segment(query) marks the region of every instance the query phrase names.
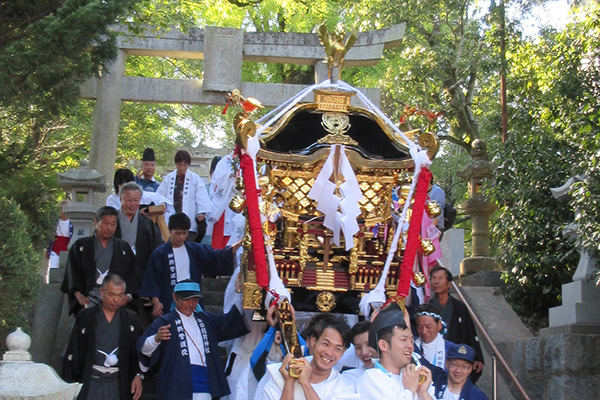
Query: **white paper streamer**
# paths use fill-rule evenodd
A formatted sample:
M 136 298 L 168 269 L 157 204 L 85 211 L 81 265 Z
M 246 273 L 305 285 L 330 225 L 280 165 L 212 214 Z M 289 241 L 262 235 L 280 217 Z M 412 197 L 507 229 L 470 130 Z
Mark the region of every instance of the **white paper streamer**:
M 360 214 L 359 202 L 363 196 L 351 165 L 345 153 L 345 146 L 337 144 L 330 147 L 330 154 L 315 181 L 308 196 L 317 202 L 317 209 L 324 214 L 324 226 L 330 229 L 333 233 L 333 244 L 340 246 L 340 231 L 344 233 L 346 251 L 350 250 L 354 246 L 353 236 L 360 230 L 356 219 Z M 339 147 L 339 160 L 340 166 L 339 171 L 345 180 L 340 186 L 341 198 L 335 194 L 336 184 L 329 179 L 334 170 L 335 154 Z
M 223 214 L 228 206 L 232 198 L 234 193 L 233 189 L 235 182 L 234 170 L 232 166 L 233 161 L 231 155 L 227 155 L 219 161 L 211 177 L 209 188 L 211 200 L 211 211 L 208 218 L 209 227 L 207 232 L 208 236 L 212 234 L 213 227 Z

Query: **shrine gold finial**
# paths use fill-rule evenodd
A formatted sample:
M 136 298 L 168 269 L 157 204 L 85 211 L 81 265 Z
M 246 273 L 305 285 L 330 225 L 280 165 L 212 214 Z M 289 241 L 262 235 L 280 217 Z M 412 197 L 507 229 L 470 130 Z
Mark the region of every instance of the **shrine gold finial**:
M 333 33 L 329 33 L 327 28 L 324 23 L 319 27 L 319 31 L 318 35 L 327 55 L 328 77 L 333 81 L 339 79 L 343 65 L 345 55 L 352 46 L 356 43 L 357 37 L 357 33 L 354 28 L 344 42 L 346 34 L 342 26 L 338 25 Z M 335 74 L 334 69 L 337 69 L 337 75 Z
M 236 135 L 236 143 L 246 150 L 247 148 L 248 137 L 253 137 L 256 132 L 256 126 L 250 119 L 250 115 L 255 112 L 264 108 L 260 101 L 251 97 L 245 98 L 239 89 L 233 89 L 227 96 L 227 102 L 221 114 L 225 115 L 230 105 L 238 109 L 239 111 L 234 118 L 233 124 Z
M 244 116 L 247 116 L 258 110 L 263 109 L 264 107 L 259 100 L 251 97 L 245 98 L 239 89 L 234 89 L 228 95 L 226 106 L 223 112 L 225 114 L 228 106 L 231 104 L 236 107 L 240 108 Z
M 341 144 L 357 146 L 359 144 L 355 140 L 344 134 L 351 128 L 348 115 L 339 113 L 326 113 L 322 115 L 321 125 L 330 134 L 318 140 L 318 143 L 325 144 Z

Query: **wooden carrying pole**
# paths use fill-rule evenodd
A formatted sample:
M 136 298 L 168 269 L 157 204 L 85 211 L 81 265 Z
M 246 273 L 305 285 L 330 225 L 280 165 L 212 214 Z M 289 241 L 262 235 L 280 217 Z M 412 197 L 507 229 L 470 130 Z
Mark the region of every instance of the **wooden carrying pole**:
M 170 232 L 164 217 L 166 209 L 165 203 L 157 206 L 147 206 L 149 218 L 159 227 L 163 240 L 166 243 L 170 238 Z

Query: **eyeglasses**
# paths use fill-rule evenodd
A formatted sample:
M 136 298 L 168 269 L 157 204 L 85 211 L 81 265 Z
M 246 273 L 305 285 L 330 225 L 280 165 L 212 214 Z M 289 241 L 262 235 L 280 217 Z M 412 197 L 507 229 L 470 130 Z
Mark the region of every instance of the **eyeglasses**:
M 448 366 L 449 369 L 453 369 L 456 370 L 456 369 L 464 371 L 468 371 L 473 367 L 469 364 L 459 364 L 452 362 L 450 362 Z

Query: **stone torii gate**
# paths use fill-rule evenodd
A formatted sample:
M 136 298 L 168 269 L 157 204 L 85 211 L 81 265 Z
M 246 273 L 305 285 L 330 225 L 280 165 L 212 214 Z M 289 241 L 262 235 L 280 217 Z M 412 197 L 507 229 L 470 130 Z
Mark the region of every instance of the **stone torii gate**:
M 102 74 L 100 78 L 93 78 L 82 85 L 81 98 L 96 100 L 90 149 L 90 167 L 111 179 L 114 171 L 122 101 L 169 103 L 201 105 L 217 105 L 225 103 L 225 93 L 237 88 L 246 96 L 257 98 L 267 107 L 277 106 L 303 89 L 305 85 L 269 83 L 242 82 L 242 62 L 253 62 L 314 65 L 316 83 L 327 79 L 327 67 L 322 61 L 325 57 L 325 52 L 316 34 L 302 33 L 269 33 L 245 32 L 240 29 L 212 27 L 191 30 L 186 33 L 176 30 L 158 32 L 150 29 L 141 34 L 130 34 L 125 27 L 118 26 L 113 29 L 121 33 L 116 43 L 119 48 L 117 57 Z M 124 76 L 126 56 L 140 56 L 203 59 L 203 80 L 170 79 Z M 380 30 L 361 32 L 354 47 L 345 56 L 345 66 L 372 66 L 378 63 L 385 49 L 398 47 L 404 35 L 405 23 Z M 360 89 L 376 104 L 380 104 L 380 93 L 378 88 Z

